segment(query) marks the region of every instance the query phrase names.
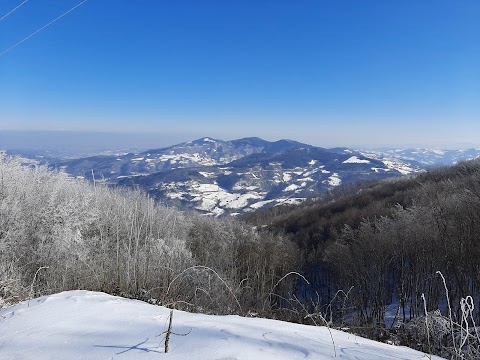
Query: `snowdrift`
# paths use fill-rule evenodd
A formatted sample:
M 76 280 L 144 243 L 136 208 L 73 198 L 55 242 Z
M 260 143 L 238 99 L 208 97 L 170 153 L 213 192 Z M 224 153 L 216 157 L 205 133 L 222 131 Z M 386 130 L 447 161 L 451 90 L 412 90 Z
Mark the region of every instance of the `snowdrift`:
M 426 354 L 407 348 L 383 344 L 342 332 L 325 328 L 295 324 L 272 320 L 234 316 L 214 316 L 174 311 L 172 332 L 189 335 L 183 336 L 172 335 L 170 341 L 170 352 L 165 355 L 161 333 L 167 329 L 169 309 L 134 300 L 117 297 L 102 293 L 78 290 L 41 297 L 0 311 L 0 359 L 33 359 L 38 360 L 65 359 L 72 360 L 77 359 L 100 360 L 115 359 L 226 360 L 258 359 L 263 360 L 302 359 L 335 359 L 335 351 L 338 359 L 372 360 L 381 359 L 427 359 Z M 334 351 L 331 335 L 335 343 Z M 432 355 L 432 359 L 441 359 Z

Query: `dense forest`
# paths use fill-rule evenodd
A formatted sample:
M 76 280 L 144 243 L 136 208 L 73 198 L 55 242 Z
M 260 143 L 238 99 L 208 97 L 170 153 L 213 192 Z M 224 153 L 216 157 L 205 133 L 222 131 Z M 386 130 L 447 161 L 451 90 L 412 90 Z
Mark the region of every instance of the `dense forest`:
M 75 289 L 98 290 L 186 310 L 220 314 L 233 313 L 244 315 L 270 317 L 316 325 L 335 326 L 375 338 L 393 341 L 452 358 L 478 358 L 480 338 L 476 324 L 480 322 L 478 307 L 480 283 L 480 161 L 463 162 L 453 167 L 436 169 L 419 175 L 341 188 L 298 206 L 278 207 L 252 214 L 243 219 L 218 219 L 180 211 L 157 204 L 143 192 L 108 187 L 75 179 L 41 166 L 26 166 L 18 159 L 3 156 L 0 160 L 0 307 L 40 295 Z

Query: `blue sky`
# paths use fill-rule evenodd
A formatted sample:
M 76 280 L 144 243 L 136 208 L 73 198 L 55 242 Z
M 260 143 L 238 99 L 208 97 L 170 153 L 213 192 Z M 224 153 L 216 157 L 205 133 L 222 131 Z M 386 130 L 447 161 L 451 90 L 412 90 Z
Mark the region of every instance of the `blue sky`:
M 0 130 L 66 130 L 161 134 L 164 144 L 206 136 L 228 139 L 258 135 L 267 139 L 290 138 L 320 146 L 445 145 L 468 143 L 480 145 L 480 0 L 364 0 L 149 0 L 135 1 L 89 0 L 57 22 L 0 57 Z M 30 0 L 0 22 L 0 53 L 78 4 L 81 0 Z M 20 4 L 23 0 L 5 0 L 0 3 L 0 18 Z

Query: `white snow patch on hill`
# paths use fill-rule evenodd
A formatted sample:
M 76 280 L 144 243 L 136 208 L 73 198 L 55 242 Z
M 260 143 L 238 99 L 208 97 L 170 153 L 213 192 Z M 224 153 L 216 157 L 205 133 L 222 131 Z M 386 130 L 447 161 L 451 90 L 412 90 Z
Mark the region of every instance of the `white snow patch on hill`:
M 373 170 L 377 173 L 382 171 L 385 172 L 389 172 L 391 169 L 380 168 L 372 167 L 372 171 Z
M 402 360 L 427 359 L 426 355 L 412 349 L 379 343 L 353 335 L 334 330 L 330 334 L 327 328 L 295 324 L 272 320 L 234 316 L 214 316 L 174 311 L 172 332 L 181 334 L 190 333 L 185 336 L 172 336 L 170 340 L 170 352 L 166 355 L 157 335 L 165 331 L 169 313 L 169 309 L 138 301 L 113 296 L 102 293 L 78 290 L 66 292 L 31 300 L 28 307 L 27 302 L 0 311 L 0 355 L 2 359 L 43 360 L 65 359 L 74 360 L 84 359 L 93 360 L 119 359 L 128 360 L 160 359 L 181 360 L 224 360 L 229 359 L 244 360 L 248 359 L 279 360 L 308 358 L 320 360 L 333 359 L 335 355 L 331 335 L 334 339 L 337 358 L 363 360 Z M 436 360 L 441 358 L 432 356 Z
M 284 172 L 283 175 L 283 181 L 285 182 L 289 182 L 292 178 L 291 174 L 286 172 Z
M 220 207 L 221 206 L 232 209 L 243 208 L 247 206 L 250 199 L 257 199 L 262 198 L 256 194 L 252 194 L 248 193 L 246 194 L 232 194 L 236 197 L 233 199 L 225 200 L 221 202 L 220 203 Z
M 172 164 L 185 164 L 194 163 L 206 166 L 210 166 L 217 165 L 216 161 L 211 158 L 212 157 L 207 156 L 203 156 L 198 153 L 189 154 L 185 153 L 183 154 L 164 154 L 158 157 L 158 161 L 165 162 L 169 161 Z
M 338 173 L 333 173 L 328 179 L 328 184 L 331 186 L 339 186 L 341 184 L 341 180 L 338 175 Z
M 215 173 L 209 172 L 205 172 L 199 171 L 199 174 L 206 178 L 213 177 L 215 176 Z
M 292 184 L 288 186 L 283 190 L 285 192 L 297 190 L 300 186 L 296 185 L 297 184 Z
M 387 154 L 371 152 L 362 152 L 362 155 L 371 158 L 381 161 L 388 169 L 399 172 L 403 175 L 409 175 L 409 174 L 422 172 L 423 170 L 417 166 L 413 166 L 406 161 L 415 159 L 410 158 L 400 155 L 394 154 L 397 152 L 402 152 L 403 149 L 400 150 L 393 150 Z
M 343 164 L 349 164 L 347 163 L 356 164 L 361 164 L 366 163 L 364 164 L 370 163 L 370 161 L 365 159 L 361 159 L 356 156 L 353 156 L 348 159 L 344 161 L 343 160 Z
M 415 170 L 410 166 L 399 161 L 394 159 L 390 160 L 385 159 L 381 161 L 385 164 L 386 167 L 390 169 L 399 171 L 400 173 L 404 175 L 408 175 L 415 172 Z
M 277 199 L 278 204 L 275 206 L 280 205 L 286 204 L 293 205 L 297 205 L 305 201 L 307 199 L 305 198 L 288 198 L 286 199 Z
M 313 181 L 315 180 L 310 177 L 304 177 L 306 178 L 301 178 L 297 179 L 298 181 L 307 182 L 315 182 Z M 303 183 L 306 185 L 301 185 L 303 186 L 307 185 L 306 184 L 307 183 Z
M 321 169 L 313 169 L 313 170 L 305 172 L 303 175 L 303 176 L 308 177 L 314 174 L 320 170 Z
M 277 201 L 275 200 L 264 200 L 266 201 L 261 201 L 251 204 L 250 207 L 256 210 L 257 209 L 262 208 L 262 207 L 267 205 L 271 203 Z
M 220 206 L 221 208 L 238 209 L 246 207 L 251 199 L 259 199 L 263 198 L 257 193 L 255 192 L 240 194 L 242 193 L 230 193 L 216 184 L 205 184 L 194 181 L 190 181 L 188 185 L 190 189 L 190 194 L 194 196 L 193 201 L 201 201 L 200 205 L 196 207 L 199 210 L 211 212 L 216 215 L 223 214 L 215 207 Z

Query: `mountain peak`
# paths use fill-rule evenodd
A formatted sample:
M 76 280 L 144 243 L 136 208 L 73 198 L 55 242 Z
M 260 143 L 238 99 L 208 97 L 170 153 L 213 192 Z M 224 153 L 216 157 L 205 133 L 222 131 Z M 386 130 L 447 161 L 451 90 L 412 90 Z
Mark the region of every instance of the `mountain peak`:
M 218 141 L 208 137 L 203 137 L 205 138 L 200 139 L 200 141 L 207 142 L 216 142 Z
M 216 139 L 215 139 L 211 137 L 204 137 L 197 139 L 193 141 L 191 141 L 186 143 L 194 144 L 198 144 L 213 143 L 218 143 L 223 141 Z

